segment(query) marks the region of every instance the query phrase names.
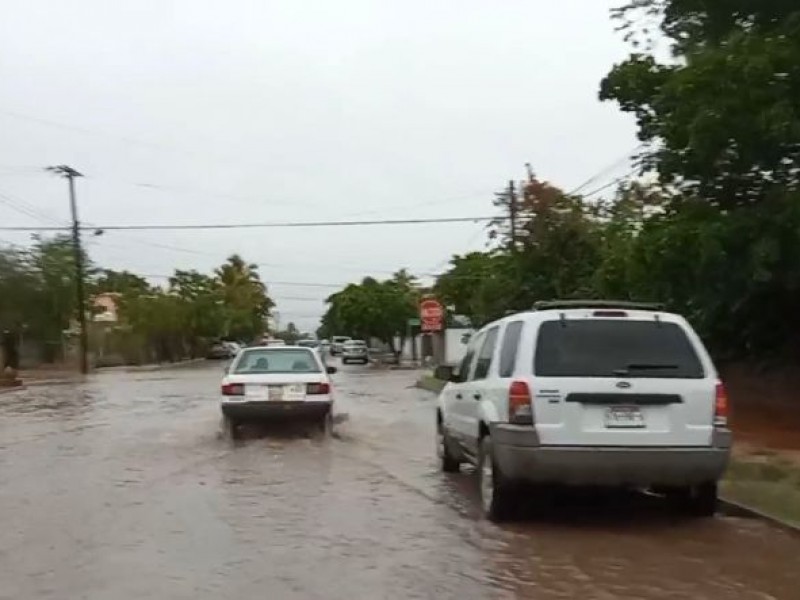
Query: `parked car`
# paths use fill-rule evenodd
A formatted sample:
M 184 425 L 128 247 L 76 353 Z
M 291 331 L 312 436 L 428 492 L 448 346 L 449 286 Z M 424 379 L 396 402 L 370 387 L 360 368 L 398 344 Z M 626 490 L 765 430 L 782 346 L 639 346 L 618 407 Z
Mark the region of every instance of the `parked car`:
M 228 342 L 220 341 L 222 342 L 217 342 L 211 345 L 206 355 L 207 359 L 228 359 L 233 358 L 238 350 L 236 349 Z
M 359 340 L 349 340 L 342 345 L 341 358 L 343 364 L 347 364 L 351 362 L 358 362 L 364 364 L 368 364 L 369 360 L 369 352 L 366 342 Z
M 319 341 L 310 339 L 301 339 L 297 341 L 297 346 L 317 349 L 320 345 Z
M 334 336 L 331 338 L 330 355 L 335 356 L 341 354 L 344 343 L 352 339 L 348 336 Z
M 717 486 L 730 457 L 731 433 L 727 426 L 728 402 L 725 389 L 701 340 L 684 318 L 650 305 L 617 302 L 567 301 L 538 304 L 534 311 L 507 316 L 486 326 L 472 337 L 459 368 L 439 367 L 436 376 L 448 380 L 437 401 L 438 454 L 443 471 L 457 471 L 464 461 L 477 466 L 482 507 L 489 519 L 504 519 L 516 499 L 516 483 L 581 485 L 647 488 L 664 495 L 692 514 L 713 515 L 717 504 Z
M 241 350 L 243 346 L 237 342 L 231 341 L 225 341 L 224 344 L 230 349 L 231 353 L 231 358 L 235 357 L 237 353 Z
M 330 432 L 334 399 L 330 375 L 336 372 L 335 367 L 326 367 L 313 349 L 297 347 L 264 346 L 243 349 L 232 362 L 221 382 L 221 408 L 226 428 L 233 438 L 237 436 L 239 426 L 245 422 L 263 420 L 272 420 L 289 417 L 315 420 L 323 431 Z

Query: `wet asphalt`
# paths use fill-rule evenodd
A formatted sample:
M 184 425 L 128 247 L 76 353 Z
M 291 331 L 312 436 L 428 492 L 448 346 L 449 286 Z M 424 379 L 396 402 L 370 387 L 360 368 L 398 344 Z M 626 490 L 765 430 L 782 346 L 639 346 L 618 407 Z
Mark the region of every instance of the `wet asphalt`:
M 656 499 L 590 495 L 554 499 L 552 505 L 506 525 L 497 526 L 479 518 L 475 477 L 468 472 L 445 476 L 437 471 L 434 448 L 434 396 L 414 388 L 415 373 L 346 366 L 334 377 L 339 417 L 334 437 L 326 440 L 304 427 L 250 428 L 239 442 L 220 435 L 218 395 L 222 364 L 208 363 L 187 368 L 147 373 L 102 373 L 81 384 L 46 386 L 0 395 L 0 599 L 275 599 L 279 600 L 480 599 L 800 599 L 800 538 L 755 520 L 724 516 L 698 522 L 673 515 Z

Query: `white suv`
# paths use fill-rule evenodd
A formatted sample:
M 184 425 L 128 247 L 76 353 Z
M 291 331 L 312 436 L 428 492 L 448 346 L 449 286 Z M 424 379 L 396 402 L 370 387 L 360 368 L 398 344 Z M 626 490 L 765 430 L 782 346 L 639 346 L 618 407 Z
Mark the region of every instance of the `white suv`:
M 463 461 L 477 465 L 483 511 L 494 520 L 506 518 L 515 494 L 515 483 L 553 484 L 650 488 L 675 500 L 692 514 L 713 515 L 717 501 L 717 484 L 728 463 L 732 437 L 727 425 L 728 399 L 711 360 L 699 337 L 682 316 L 660 311 L 658 306 L 612 301 L 563 301 L 537 304 L 535 310 L 506 317 L 489 324 L 472 337 L 460 368 L 440 367 L 436 376 L 449 381 L 439 396 L 437 409 L 438 453 L 443 471 L 457 471 Z

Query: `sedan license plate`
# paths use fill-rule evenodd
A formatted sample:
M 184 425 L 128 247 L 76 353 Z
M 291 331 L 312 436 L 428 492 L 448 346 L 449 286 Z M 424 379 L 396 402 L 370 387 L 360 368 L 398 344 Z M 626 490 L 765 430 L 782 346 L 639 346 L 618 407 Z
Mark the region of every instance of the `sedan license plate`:
M 285 401 L 301 401 L 305 400 L 306 392 L 306 384 L 293 384 L 289 385 L 283 386 L 283 394 L 282 399 Z
M 612 406 L 605 409 L 605 428 L 643 428 L 646 426 L 641 409 L 637 406 Z

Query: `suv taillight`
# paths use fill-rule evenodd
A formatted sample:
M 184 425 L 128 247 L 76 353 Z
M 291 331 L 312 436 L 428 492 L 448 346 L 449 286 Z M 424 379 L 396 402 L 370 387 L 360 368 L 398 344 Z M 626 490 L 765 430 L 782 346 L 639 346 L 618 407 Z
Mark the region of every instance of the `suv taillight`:
M 724 384 L 719 380 L 716 385 L 715 398 L 714 425 L 719 426 L 726 426 L 728 422 L 729 410 L 729 405 L 728 396 Z
M 326 382 L 320 383 L 309 383 L 306 390 L 307 394 L 312 395 L 329 394 L 331 390 L 330 384 Z
M 516 424 L 533 424 L 532 405 L 532 395 L 527 382 L 523 380 L 518 380 L 511 383 L 509 389 L 508 405 L 509 409 L 509 422 Z
M 222 384 L 221 391 L 222 395 L 227 396 L 244 396 L 244 385 L 235 383 Z

